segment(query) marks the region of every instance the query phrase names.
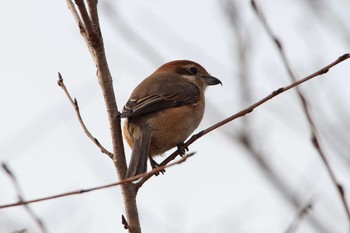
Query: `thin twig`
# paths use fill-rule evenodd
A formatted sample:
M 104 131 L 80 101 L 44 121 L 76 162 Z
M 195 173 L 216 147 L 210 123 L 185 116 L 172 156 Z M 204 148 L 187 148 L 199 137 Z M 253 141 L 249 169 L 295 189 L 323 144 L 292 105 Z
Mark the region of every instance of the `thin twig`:
M 252 112 L 254 109 L 263 104 L 269 100 L 280 94 L 285 92 L 311 79 L 326 73 L 330 70 L 329 69 L 338 64 L 349 58 L 350 58 L 350 54 L 348 53 L 341 56 L 336 60 L 328 65 L 308 76 L 295 82 L 294 82 L 287 86 L 278 89 L 274 91 L 270 94 L 264 98 L 250 106 L 231 116 L 194 135 L 188 140 L 184 143 L 186 148 L 201 137 L 218 128 L 234 120 L 247 114 Z M 180 150 L 176 150 L 159 165 L 162 166 L 166 164 L 174 159 L 180 154 Z M 153 175 L 148 175 L 141 179 L 136 185 L 137 188 L 139 188 Z
M 81 17 L 82 20 L 88 36 L 90 40 L 91 39 L 95 37 L 96 37 L 96 33 L 94 28 L 87 10 L 85 5 L 84 0 L 75 0 L 75 3 L 78 7 Z M 72 0 L 67 0 L 67 2 L 72 2 L 70 1 Z M 71 4 L 73 3 L 69 3 Z
M 344 189 L 337 179 L 335 174 L 331 167 L 330 163 L 329 163 L 325 152 L 320 142 L 317 127 L 311 113 L 309 106 L 309 102 L 304 95 L 301 90 L 297 86 L 296 90 L 302 105 L 302 107 L 308 121 L 311 133 L 311 141 L 319 155 L 324 164 L 329 175 L 337 190 L 345 210 L 349 222 L 350 224 L 350 209 L 348 204 L 346 200 L 346 197 Z M 297 80 L 295 75 L 292 69 L 282 45 L 281 41 L 276 37 L 268 23 L 262 11 L 258 7 L 254 0 L 251 0 L 252 6 L 258 17 L 263 25 L 269 36 L 274 42 L 278 50 L 279 54 L 288 73 L 291 81 L 295 82 Z
M 62 75 L 58 72 L 58 80 L 57 82 L 58 84 L 62 89 L 68 98 L 74 108 L 75 111 L 78 118 L 79 122 L 85 133 L 91 140 L 96 146 L 100 148 L 101 152 L 107 155 L 112 159 L 113 159 L 113 153 L 112 153 L 103 147 L 98 140 L 94 137 L 92 135 L 88 129 L 87 128 L 81 116 L 77 100 L 74 97 L 74 101 L 67 89 L 63 81 Z
M 97 6 L 98 0 L 89 0 L 88 2 L 87 0 L 89 10 L 89 14 L 94 27 L 99 25 L 99 19 L 98 15 Z M 99 30 L 99 28 L 95 28 L 95 31 Z
M 17 179 L 14 174 L 10 169 L 8 165 L 6 165 L 3 161 L 2 166 L 3 169 L 10 178 L 15 188 L 19 202 L 24 202 L 23 193 L 23 192 Z M 32 209 L 29 205 L 25 204 L 24 205 L 24 206 L 29 215 L 38 226 L 42 233 L 46 233 L 48 232 L 43 221 Z
M 27 229 L 19 229 L 21 230 L 16 230 L 13 232 L 11 233 L 26 233 L 27 231 Z
M 82 35 L 84 35 L 86 33 L 83 22 L 82 21 L 79 14 L 76 9 L 75 6 L 71 0 L 67 0 L 67 4 L 69 9 L 72 13 L 74 19 L 78 25 L 79 28 Z
M 26 201 L 22 199 L 19 201 L 14 203 L 2 205 L 0 205 L 0 209 L 12 207 L 17 206 L 25 205 L 38 202 L 59 198 L 74 195 L 83 194 L 85 193 L 94 191 L 108 188 L 133 182 L 133 181 L 137 180 L 146 176 L 155 174 L 165 169 L 182 163 L 186 161 L 186 160 L 194 155 L 194 153 L 189 153 L 178 160 L 174 162 L 164 166 L 160 166 L 148 172 L 139 174 L 139 175 L 127 178 L 118 182 L 109 184 L 86 189 L 82 189 L 59 194 L 45 197 Z
M 306 205 L 301 208 L 296 216 L 286 230 L 285 233 L 291 233 L 295 232 L 297 228 L 305 216 L 312 210 L 313 206 L 313 200 L 311 199 Z

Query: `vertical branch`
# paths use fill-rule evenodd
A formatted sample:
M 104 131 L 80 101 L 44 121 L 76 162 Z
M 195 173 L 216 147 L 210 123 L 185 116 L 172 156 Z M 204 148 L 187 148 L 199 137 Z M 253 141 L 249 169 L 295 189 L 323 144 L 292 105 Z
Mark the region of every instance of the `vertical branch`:
M 311 133 L 311 141 L 319 155 L 324 164 L 329 175 L 337 190 L 345 210 L 349 222 L 350 224 L 350 209 L 347 203 L 344 190 L 342 186 L 338 181 L 328 161 L 327 157 L 323 148 L 320 143 L 318 130 L 315 123 L 310 111 L 309 107 L 309 103 L 299 87 L 296 87 L 297 94 L 301 102 L 303 110 L 308 121 Z M 291 80 L 294 82 L 297 80 L 295 75 L 288 60 L 282 44 L 278 38 L 276 37 L 268 23 L 263 13 L 258 7 L 255 0 L 251 0 L 252 6 L 256 14 L 263 25 L 263 26 L 267 32 L 268 36 L 273 40 L 275 44 L 278 49 L 278 52 L 282 60 Z
M 87 10 L 83 0 L 76 0 L 75 2 L 78 8 L 80 15 L 77 15 L 77 11 L 71 9 L 75 7 L 71 0 L 66 0 L 69 7 L 74 18 L 80 18 L 78 22 L 82 21 L 83 25 L 81 31 L 96 66 L 98 79 L 103 95 L 108 116 L 112 141 L 114 158 L 113 159 L 114 163 L 119 179 L 120 180 L 124 180 L 127 168 L 122 137 L 121 123 L 115 97 L 111 74 L 109 70 L 104 47 L 103 40 L 100 28 L 97 10 L 97 0 L 87 0 L 88 8 Z M 125 207 L 128 228 L 130 233 L 136 233 L 141 232 L 136 201 L 136 193 L 134 184 L 131 183 L 122 185 L 122 191 Z M 81 27 L 80 22 L 77 26 Z

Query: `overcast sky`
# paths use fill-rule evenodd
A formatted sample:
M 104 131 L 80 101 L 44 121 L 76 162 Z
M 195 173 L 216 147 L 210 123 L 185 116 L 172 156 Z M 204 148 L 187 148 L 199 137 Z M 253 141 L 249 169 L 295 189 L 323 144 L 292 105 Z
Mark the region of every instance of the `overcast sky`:
M 246 117 L 235 121 L 205 136 L 189 147 L 197 154 L 180 166 L 169 168 L 165 175 L 151 178 L 138 193 L 138 205 L 143 232 L 161 233 L 166 232 L 240 232 L 284 232 L 302 207 L 312 199 L 313 210 L 301 221 L 297 232 L 347 232 L 349 224 L 338 194 L 321 160 L 311 144 L 309 127 L 295 92 L 289 91 L 257 109 Z M 0 9 L 1 39 L 0 48 L 1 105 L 0 138 L 0 160 L 7 163 L 21 184 L 26 200 L 116 182 L 117 178 L 112 161 L 97 148 L 85 135 L 67 98 L 57 84 L 57 71 L 61 72 L 66 85 L 73 97 L 77 98 L 85 123 L 95 137 L 107 148 L 112 150 L 107 117 L 93 62 L 65 1 L 2 1 Z M 139 1 L 111 1 L 99 0 L 100 21 L 108 60 L 114 81 L 114 86 L 119 109 L 123 107 L 134 87 L 163 63 L 178 59 L 189 59 L 200 63 L 214 76 L 220 78 L 224 85 L 209 87 L 206 94 L 207 103 L 205 116 L 197 132 L 233 114 L 282 86 L 290 84 L 290 80 L 274 45 L 251 8 L 249 1 L 231 1 L 236 8 L 233 15 L 228 15 L 230 8 L 226 1 L 163 1 L 159 0 Z M 274 32 L 283 44 L 297 78 L 301 78 L 321 68 L 350 50 L 349 2 L 344 0 L 328 1 L 268 1 L 258 2 Z M 349 86 L 350 62 L 346 60 L 325 74 L 303 85 L 329 160 L 350 201 Z M 121 215 L 125 213 L 119 187 L 34 204 L 30 205 L 44 222 L 49 232 L 122 232 Z M 0 210 L 0 233 L 25 229 L 29 232 L 40 232 L 38 227 L 22 206 Z M 17 201 L 16 193 L 10 178 L 0 170 L 0 205 Z M 249 136 L 256 156 L 267 163 L 268 169 L 264 168 L 251 151 L 238 138 L 246 132 Z M 245 52 L 245 60 L 238 54 L 240 50 Z M 248 89 L 243 88 L 243 79 L 247 83 Z M 131 150 L 125 146 L 128 157 Z

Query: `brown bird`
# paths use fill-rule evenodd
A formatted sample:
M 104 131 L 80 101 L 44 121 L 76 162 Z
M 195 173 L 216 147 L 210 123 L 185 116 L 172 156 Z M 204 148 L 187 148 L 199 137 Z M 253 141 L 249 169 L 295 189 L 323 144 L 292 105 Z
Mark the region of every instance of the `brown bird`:
M 181 147 L 184 141 L 198 126 L 203 117 L 205 106 L 204 92 L 207 86 L 221 84 L 220 80 L 210 75 L 202 66 L 195 62 L 187 60 L 177 60 L 165 64 L 158 68 L 155 72 L 145 79 L 135 88 L 123 109 L 121 117 L 127 117 L 124 127 L 124 135 L 132 150 L 131 158 L 126 177 L 134 176 L 147 171 L 147 158 L 164 153 L 170 149 L 177 146 Z

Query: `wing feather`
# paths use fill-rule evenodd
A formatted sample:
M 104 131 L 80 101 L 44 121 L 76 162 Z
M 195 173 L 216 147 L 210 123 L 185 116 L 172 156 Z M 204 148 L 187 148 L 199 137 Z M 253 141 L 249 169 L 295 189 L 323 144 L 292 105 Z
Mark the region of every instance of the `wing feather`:
M 198 103 L 200 96 L 200 91 L 198 87 L 194 84 L 183 79 L 178 78 L 169 76 L 166 77 L 162 76 L 154 77 L 145 79 L 138 87 L 136 87 L 133 93 L 123 109 L 122 117 L 131 117 L 157 111 L 168 108 L 194 104 Z M 146 85 L 148 87 L 146 91 L 144 87 Z

